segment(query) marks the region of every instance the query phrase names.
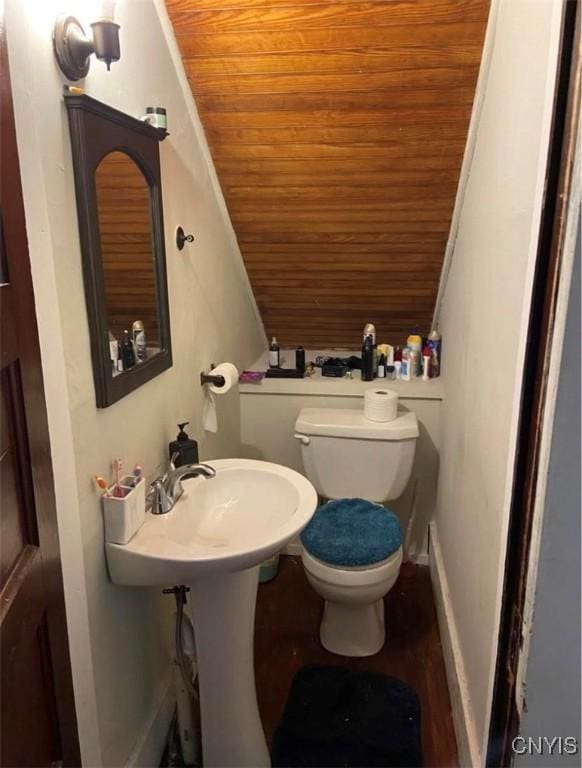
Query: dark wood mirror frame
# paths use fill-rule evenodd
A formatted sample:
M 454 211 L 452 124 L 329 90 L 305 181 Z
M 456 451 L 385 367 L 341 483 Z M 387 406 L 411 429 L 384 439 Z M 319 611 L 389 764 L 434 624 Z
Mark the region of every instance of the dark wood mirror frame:
M 65 95 L 65 102 L 68 114 L 72 148 L 79 229 L 97 408 L 107 407 L 170 367 L 172 361 L 164 236 L 159 145 L 167 133 L 85 95 Z M 126 153 L 137 165 L 147 180 L 150 191 L 150 208 L 155 269 L 160 350 L 149 359 L 118 375 L 113 377 L 110 355 L 103 266 L 95 178 L 95 172 L 103 157 L 114 151 Z

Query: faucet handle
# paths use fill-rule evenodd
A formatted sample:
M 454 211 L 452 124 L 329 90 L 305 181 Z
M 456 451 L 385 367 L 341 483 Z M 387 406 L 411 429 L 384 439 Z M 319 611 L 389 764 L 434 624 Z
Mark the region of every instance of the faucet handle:
M 169 471 L 173 471 L 177 468 L 175 463 L 179 457 L 181 455 L 177 451 L 172 454 L 170 459 L 169 462 Z
M 151 485 L 147 498 L 151 500 L 151 510 L 152 514 L 164 514 L 170 511 L 174 505 L 174 501 L 168 494 L 165 488 L 162 480 L 158 478 Z

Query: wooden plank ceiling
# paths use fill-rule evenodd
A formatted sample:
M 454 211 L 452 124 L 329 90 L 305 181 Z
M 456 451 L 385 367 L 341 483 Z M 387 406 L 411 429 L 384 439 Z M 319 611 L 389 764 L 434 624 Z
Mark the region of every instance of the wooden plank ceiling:
M 381 341 L 400 343 L 414 324 L 429 331 L 469 123 L 490 0 L 335 0 L 165 0 L 267 334 L 286 345 L 358 347 L 365 322 L 375 322 Z

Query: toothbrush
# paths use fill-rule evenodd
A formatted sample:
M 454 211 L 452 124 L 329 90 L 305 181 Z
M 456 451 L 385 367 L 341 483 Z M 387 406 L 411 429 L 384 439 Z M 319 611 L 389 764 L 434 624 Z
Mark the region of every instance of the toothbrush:
M 113 496 L 116 497 L 121 498 L 125 495 L 121 487 L 120 480 L 121 471 L 123 466 L 122 458 L 115 458 L 113 461 L 113 469 L 116 474 L 116 482 L 113 489 Z
M 108 485 L 106 480 L 102 477 L 98 475 L 94 475 L 94 480 L 97 486 L 100 490 L 107 491 Z
M 133 487 L 136 487 L 139 483 L 143 474 L 143 467 L 139 464 L 136 463 L 132 472 L 133 476 L 131 483 Z

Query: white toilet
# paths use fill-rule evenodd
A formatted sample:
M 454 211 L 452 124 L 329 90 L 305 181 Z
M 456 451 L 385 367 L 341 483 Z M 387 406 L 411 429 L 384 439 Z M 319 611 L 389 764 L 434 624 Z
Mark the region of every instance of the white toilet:
M 326 600 L 320 632 L 321 642 L 328 651 L 345 656 L 368 656 L 379 652 L 385 641 L 384 607 L 383 598 L 397 580 L 402 560 L 402 542 L 399 522 L 393 512 L 384 508 L 378 503 L 397 498 L 402 494 L 410 477 L 419 430 L 416 415 L 410 412 L 398 412 L 397 418 L 389 422 L 374 422 L 365 418 L 362 410 L 303 408 L 295 423 L 296 438 L 300 441 L 305 472 L 320 496 L 331 501 L 318 509 L 314 517 L 302 534 L 303 550 L 302 558 L 309 583 Z

